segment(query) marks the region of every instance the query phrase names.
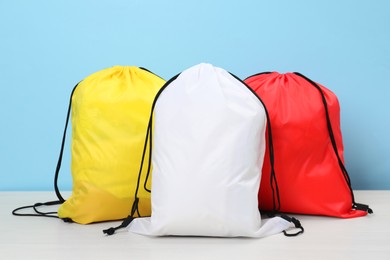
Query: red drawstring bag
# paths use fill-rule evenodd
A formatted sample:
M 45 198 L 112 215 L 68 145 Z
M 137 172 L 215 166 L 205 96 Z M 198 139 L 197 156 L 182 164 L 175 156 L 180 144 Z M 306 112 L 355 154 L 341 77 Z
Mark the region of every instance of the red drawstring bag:
M 340 126 L 340 107 L 336 95 L 322 85 L 318 84 L 298 73 L 292 73 L 280 74 L 276 72 L 265 72 L 248 77 L 245 81 L 258 95 L 263 101 L 268 110 L 272 133 L 268 132 L 272 137 L 273 151 L 270 161 L 270 152 L 267 146 L 262 172 L 261 187 L 259 193 L 259 209 L 264 210 L 274 210 L 293 213 L 333 216 L 343 218 L 350 218 L 364 216 L 373 211 L 366 205 L 355 203 L 350 179 L 344 165 L 342 136 Z M 279 190 L 279 196 L 276 201 L 274 194 Z M 276 177 L 271 178 L 273 169 Z M 271 180 L 271 186 L 267 185 Z M 274 167 L 270 167 L 273 162 Z

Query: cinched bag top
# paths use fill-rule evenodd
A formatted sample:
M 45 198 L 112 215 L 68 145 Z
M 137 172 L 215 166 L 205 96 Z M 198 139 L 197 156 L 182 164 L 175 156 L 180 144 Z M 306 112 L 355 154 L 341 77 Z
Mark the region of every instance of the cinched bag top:
M 170 235 L 189 236 L 251 237 L 262 237 L 282 232 L 293 225 L 291 219 L 276 217 L 262 222 L 258 207 L 257 198 L 265 149 L 265 132 L 267 121 L 265 109 L 260 99 L 239 79 L 225 70 L 209 64 L 199 64 L 186 70 L 169 80 L 163 87 L 154 101 L 154 124 L 151 129 L 153 134 L 152 165 L 152 214 L 150 218 L 137 218 L 130 225 L 130 232 L 154 236 Z

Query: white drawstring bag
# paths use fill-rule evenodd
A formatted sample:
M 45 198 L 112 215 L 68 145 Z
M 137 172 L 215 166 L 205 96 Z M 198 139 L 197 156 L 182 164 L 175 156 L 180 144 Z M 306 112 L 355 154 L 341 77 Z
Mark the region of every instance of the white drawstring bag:
M 151 137 L 153 127 L 152 170 L 152 191 L 151 195 L 152 211 L 151 217 L 133 219 L 128 230 L 135 233 L 153 236 L 175 235 L 180 236 L 247 237 L 262 237 L 280 233 L 300 222 L 288 217 L 274 217 L 262 222 L 258 206 L 258 193 L 265 150 L 266 111 L 260 99 L 239 79 L 223 69 L 207 64 L 199 64 L 184 71 L 167 82 L 159 92 L 154 102 L 154 126 L 151 124 L 153 116 L 151 116 L 148 136 Z

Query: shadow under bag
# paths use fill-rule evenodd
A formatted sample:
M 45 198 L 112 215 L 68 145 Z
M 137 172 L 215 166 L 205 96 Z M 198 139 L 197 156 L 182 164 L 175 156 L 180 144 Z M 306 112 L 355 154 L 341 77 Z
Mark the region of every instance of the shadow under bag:
M 298 73 L 292 73 L 280 74 L 276 72 L 265 72 L 248 77 L 245 81 L 257 94 L 263 101 L 268 110 L 272 132 L 274 165 L 281 203 L 276 207 L 282 212 L 331 216 L 343 218 L 350 218 L 363 216 L 373 212 L 367 205 L 356 203 L 351 185 L 351 181 L 344 164 L 342 136 L 340 126 L 340 109 L 337 97 L 330 90 Z M 270 176 L 271 165 L 267 159 L 271 154 L 267 148 L 262 173 L 261 188 L 259 192 L 259 207 L 264 210 L 274 210 L 273 192 L 268 185 Z
M 284 216 L 261 221 L 257 198 L 260 181 L 260 175 L 265 149 L 265 130 L 267 126 L 267 118 L 265 109 L 260 99 L 240 80 L 226 71 L 208 64 L 200 64 L 186 70 L 169 80 L 158 93 L 153 105 L 147 140 L 153 144 L 151 161 L 153 166 L 151 195 L 152 205 L 152 214 L 150 218 L 130 219 L 129 231 L 140 234 L 154 236 L 174 235 L 179 236 L 246 237 L 263 237 L 279 233 L 295 226 L 303 230 L 297 220 Z M 104 232 L 108 234 L 113 234 L 112 229 Z M 154 116 L 154 125 L 150 124 Z

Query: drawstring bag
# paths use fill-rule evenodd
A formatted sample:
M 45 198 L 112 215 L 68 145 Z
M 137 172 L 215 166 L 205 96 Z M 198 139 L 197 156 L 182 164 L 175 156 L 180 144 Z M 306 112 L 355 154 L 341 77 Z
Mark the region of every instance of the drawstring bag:
M 152 156 L 153 176 L 151 191 L 152 213 L 151 218 L 139 218 L 132 220 L 131 215 L 128 222 L 119 227 L 124 227 L 132 221 L 129 228 L 131 232 L 153 236 L 175 235 L 180 236 L 249 237 L 263 237 L 282 232 L 291 227 L 292 218 L 275 217 L 262 223 L 257 200 L 260 178 L 259 172 L 262 167 L 265 145 L 266 112 L 261 100 L 240 80 L 226 71 L 208 64 L 200 64 L 186 70 L 169 80 L 158 93 L 153 106 L 154 116 L 154 127 L 151 126 L 153 115 L 151 115 L 149 133 L 146 139 L 153 144 Z M 107 234 L 113 234 L 116 228 L 112 228 L 104 231 Z M 133 212 L 137 211 L 135 205 Z
M 292 73 L 280 74 L 276 72 L 265 72 L 248 77 L 245 81 L 257 94 L 263 101 L 268 110 L 272 132 L 274 165 L 281 203 L 278 208 L 282 212 L 331 216 L 345 218 L 364 216 L 373 211 L 366 205 L 355 203 L 351 182 L 344 164 L 342 136 L 340 126 L 340 108 L 336 95 L 323 86 L 298 73 Z M 259 207 L 263 210 L 274 210 L 272 191 L 267 183 L 270 176 L 271 165 L 267 159 L 270 154 L 267 148 L 262 173 L 261 188 L 259 192 Z
M 125 218 L 130 210 L 134 199 L 132 191 L 136 188 L 138 177 L 138 171 L 142 155 L 144 143 L 144 136 L 147 130 L 150 111 L 155 95 L 165 82 L 164 80 L 143 68 L 128 66 L 115 66 L 95 73 L 82 80 L 74 89 L 71 96 L 61 150 L 55 175 L 55 190 L 59 200 L 54 202 L 40 203 L 32 206 L 39 215 L 56 217 L 56 212 L 45 213 L 38 211 L 37 207 L 43 205 L 62 204 L 58 210 L 58 217 L 65 220 L 85 224 L 95 222 L 121 219 Z M 57 183 L 63 155 L 66 131 L 70 115 L 72 124 L 71 157 L 71 168 L 73 183 L 71 196 L 66 200 L 60 194 Z M 138 194 L 140 215 L 150 215 L 150 194 L 141 189 Z M 142 172 L 140 178 L 146 178 Z

